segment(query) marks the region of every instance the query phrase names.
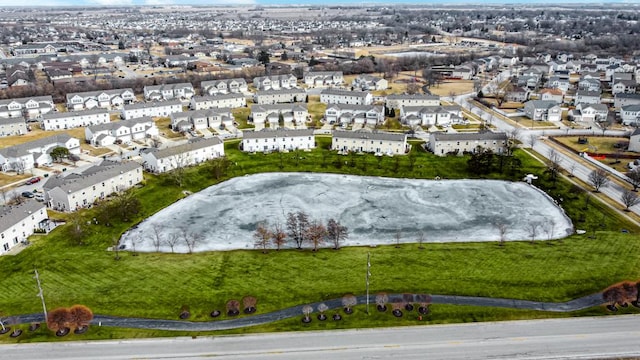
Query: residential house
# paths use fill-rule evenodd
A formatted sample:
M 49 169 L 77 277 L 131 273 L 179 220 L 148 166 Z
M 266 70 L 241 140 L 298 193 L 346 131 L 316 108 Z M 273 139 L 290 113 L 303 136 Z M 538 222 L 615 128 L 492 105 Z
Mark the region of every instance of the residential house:
M 229 127 L 233 126 L 234 117 L 230 108 L 212 108 L 210 109 L 189 111 L 171 114 L 171 128 L 175 131 L 184 132 L 192 129 L 195 130 L 199 130 L 209 128 L 217 129 L 223 126 L 225 127 Z
M 281 120 L 287 127 L 287 124 L 304 124 L 309 117 L 309 115 L 306 104 L 295 103 L 297 104 L 286 104 L 252 105 L 250 119 L 256 126 L 268 123 L 276 127 L 278 126 Z
M 66 96 L 66 106 L 69 111 L 75 111 L 98 108 L 107 109 L 107 110 L 120 109 L 125 105 L 134 103 L 136 100 L 135 94 L 131 88 L 125 88 L 123 89 L 104 90 L 74 93 L 68 93 Z
M 636 128 L 632 134 L 630 135 L 630 139 L 628 147 L 628 151 L 639 152 L 640 152 L 640 128 Z
M 62 112 L 43 115 L 40 121 L 41 128 L 48 131 L 66 129 L 108 123 L 110 120 L 110 115 L 108 111 L 101 109 L 92 109 L 94 110 L 89 110 L 74 112 Z
M 455 79 L 468 80 L 470 80 L 473 76 L 473 72 L 470 68 L 462 66 L 458 66 L 453 69 L 451 77 Z
M 365 74 L 361 74 L 354 78 L 352 82 L 352 87 L 355 89 L 359 89 L 365 91 L 386 90 L 388 87 L 388 81 L 385 79 L 370 75 Z
M 406 153 L 408 149 L 407 140 L 407 134 L 380 132 L 363 129 L 363 130 L 352 131 L 334 130 L 333 133 L 331 149 L 343 152 L 361 152 L 374 153 L 377 155 L 401 155 Z
M 600 92 L 601 90 L 601 83 L 599 79 L 599 78 L 584 77 L 579 80 L 578 85 L 578 90 L 596 92 Z
M 600 93 L 601 92 L 597 91 L 577 90 L 574 103 L 577 107 L 578 104 L 599 104 L 601 101 Z
M 636 84 L 635 80 L 619 80 L 614 83 L 611 87 L 612 94 L 625 93 L 635 93 L 636 91 L 637 84 Z
M 368 105 L 335 104 L 334 104 L 328 104 L 325 113 L 325 122 L 331 124 L 340 124 L 344 126 L 351 124 L 367 124 L 372 125 L 381 124 L 384 122 L 385 114 L 384 106 Z
M 0 255 L 7 253 L 14 247 L 23 242 L 37 230 L 43 230 L 48 228 L 48 215 L 45 204 L 36 201 L 32 199 L 25 199 L 27 200 L 17 205 L 0 205 Z
M 212 95 L 234 93 L 244 93 L 248 92 L 248 86 L 244 78 L 233 78 L 231 79 L 215 80 L 209 81 L 205 81 L 201 82 L 202 95 Z
M 558 89 L 561 90 L 563 94 L 567 94 L 565 93 L 572 87 L 568 78 L 564 78 L 557 76 L 553 76 L 549 78 L 547 85 L 548 88 Z
M 155 123 L 151 117 L 144 117 L 124 120 L 91 126 L 85 128 L 85 138 L 87 142 L 95 146 L 104 146 L 116 143 L 130 143 L 134 140 L 140 140 L 158 135 L 159 131 Z
M 35 56 L 45 54 L 57 54 L 57 48 L 51 44 L 47 43 L 30 43 L 28 44 L 20 45 L 15 47 L 11 49 L 12 54 L 17 57 L 24 56 Z
M 172 113 L 182 112 L 182 104 L 179 99 L 148 103 L 138 103 L 129 105 L 125 105 L 121 111 L 121 118 L 126 120 L 144 117 L 169 117 Z
M 621 119 L 623 125 L 632 126 L 636 126 L 636 127 L 640 125 L 640 104 L 634 104 L 632 105 L 626 105 L 621 107 L 620 114 Z
M 162 62 L 164 66 L 168 68 L 175 67 L 187 67 L 189 63 L 189 62 L 198 60 L 196 59 L 198 58 L 181 55 L 169 55 L 164 58 L 163 62 Z
M 309 87 L 326 87 L 344 85 L 343 71 L 312 71 L 308 72 L 304 75 L 304 83 Z
M 607 120 L 608 112 L 608 107 L 603 104 L 586 104 L 582 103 L 577 105 L 575 109 L 570 111 L 570 115 L 574 121 L 595 121 L 599 122 Z
M 516 87 L 509 91 L 505 94 L 505 99 L 506 101 L 515 102 L 524 102 L 528 100 L 530 95 L 530 90 L 527 88 L 520 87 Z
M 624 106 L 631 105 L 636 105 L 640 104 L 640 94 L 618 93 L 619 94 L 615 94 L 614 103 L 614 107 L 618 109 L 620 109 Z
M 281 128 L 277 129 L 263 129 L 259 131 L 246 131 L 243 133 L 242 150 L 246 152 L 261 152 L 284 151 L 290 151 L 298 149 L 307 150 L 315 148 L 315 139 L 312 129 L 290 129 Z
M 142 166 L 135 161 L 121 162 L 104 160 L 97 165 L 94 165 L 81 171 L 71 173 L 66 176 L 59 175 L 48 178 L 43 185 L 43 189 L 46 194 L 45 198 L 52 209 L 63 212 L 71 212 L 88 207 L 97 201 L 105 199 L 107 196 L 124 191 L 142 182 L 143 178 Z
M 564 97 L 563 93 L 560 89 L 556 89 L 546 88 L 540 91 L 540 100 L 549 101 L 553 101 L 559 104 L 564 102 Z
M 320 102 L 328 104 L 347 104 L 370 105 L 372 102 L 372 97 L 371 93 L 364 91 L 352 91 L 333 89 L 326 89 L 321 92 L 320 97 Z
M 506 133 L 500 132 L 495 133 L 487 131 L 484 132 L 470 133 L 454 133 L 434 132 L 430 134 L 429 138 L 428 147 L 434 154 L 439 156 L 454 155 L 462 155 L 466 153 L 474 153 L 480 149 L 485 150 L 490 150 L 494 153 L 499 154 L 507 153 L 508 139 Z
M 195 95 L 195 91 L 191 83 L 179 83 L 175 84 L 169 84 L 150 86 L 145 86 L 143 90 L 144 94 L 145 100 L 150 101 L 156 101 L 171 100 L 175 99 L 180 100 L 190 100 Z
M 68 149 L 70 153 L 76 155 L 80 154 L 80 140 L 65 134 L 59 134 L 0 149 L 0 164 L 2 172 L 7 172 L 14 171 L 20 173 L 31 169 L 40 165 L 52 163 L 52 159 L 50 155 L 51 150 L 57 147 L 63 147 Z
M 28 130 L 25 119 L 22 117 L 15 117 L 11 118 L 0 118 L 0 137 L 19 135 L 26 134 Z
M 244 95 L 235 93 L 228 94 L 220 94 L 212 96 L 196 96 L 192 97 L 189 106 L 190 110 L 200 110 L 214 108 L 233 108 L 246 107 L 246 100 Z
M 143 162 L 144 170 L 155 173 L 162 173 L 189 166 L 195 165 L 205 161 L 224 156 L 224 142 L 218 137 L 205 138 L 197 137 L 191 139 L 186 143 L 161 149 L 149 149 L 142 151 L 141 155 Z
M 531 75 L 522 75 L 517 78 L 517 79 L 516 83 L 518 87 L 525 87 L 529 89 L 535 89 L 538 85 L 541 79 L 537 76 Z
M 280 89 L 278 90 L 258 90 L 254 96 L 254 103 L 259 104 L 270 104 L 283 103 L 304 102 L 307 97 L 305 89 Z
M 291 74 L 286 75 L 275 75 L 269 76 L 257 77 L 253 79 L 253 83 L 257 90 L 268 90 L 291 89 L 297 87 L 297 78 Z
M 411 126 L 447 126 L 455 122 L 459 122 L 461 110 L 459 106 L 403 106 L 400 110 L 400 114 L 399 118 L 402 123 Z
M 23 117 L 29 120 L 38 118 L 45 114 L 55 111 L 55 105 L 52 96 L 36 96 L 38 97 L 17 98 L 2 100 L 0 100 L 0 118 L 17 117 Z
M 392 94 L 387 96 L 386 101 L 386 107 L 391 109 L 395 109 L 397 110 L 404 106 L 436 106 L 440 105 L 440 100 L 438 96 L 426 94 Z
M 532 100 L 525 103 L 523 108 L 525 115 L 529 118 L 533 120 L 546 121 L 560 121 L 562 111 L 560 107 L 557 102 L 550 100 Z M 560 114 L 560 118 L 558 118 L 558 113 Z

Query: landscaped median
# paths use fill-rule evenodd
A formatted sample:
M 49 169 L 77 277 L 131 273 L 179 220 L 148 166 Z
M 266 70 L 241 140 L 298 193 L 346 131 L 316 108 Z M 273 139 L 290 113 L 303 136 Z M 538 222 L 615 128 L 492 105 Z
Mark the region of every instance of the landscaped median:
M 559 201 L 578 229 L 586 229 L 588 234 L 571 236 L 562 240 L 500 243 L 404 244 L 396 248 L 392 238 L 386 246 L 343 248 L 339 250 L 271 250 L 265 255 L 260 249 L 188 254 L 124 253 L 117 261 L 107 248 L 131 226 L 185 196 L 184 191 L 195 192 L 225 179 L 250 173 L 269 172 L 306 171 L 433 179 L 478 177 L 469 173 L 463 157 L 440 158 L 414 147 L 415 162 L 407 157 L 377 157 L 370 155 L 340 155 L 326 150 L 327 140 L 318 138 L 320 148 L 310 152 L 293 152 L 285 154 L 246 154 L 239 151 L 237 141 L 225 144 L 230 166 L 220 175 L 211 163 L 187 169 L 183 188 L 177 187 L 170 176 L 146 176 L 145 186 L 131 190 L 141 202 L 141 211 L 127 224 L 114 219 L 110 226 L 90 223 L 100 206 L 67 217 L 79 217 L 85 231 L 81 242 L 74 240 L 69 226 L 59 227 L 46 237 L 33 238 L 30 246 L 17 255 L 0 257 L 1 278 L 0 309 L 5 315 L 36 313 L 42 311 L 33 276 L 34 265 L 39 270 L 47 307 L 52 308 L 84 304 L 95 313 L 118 317 L 177 319 L 184 306 L 188 306 L 193 321 L 208 321 L 213 310 L 223 308 L 227 300 L 252 295 L 258 300 L 256 315 L 239 315 L 247 318 L 305 304 L 338 298 L 347 293 L 364 294 L 367 253 L 371 256 L 370 292 L 447 294 L 458 296 L 504 298 L 548 302 L 562 302 L 600 292 L 613 282 L 640 278 L 640 244 L 638 228 L 589 197 L 586 192 L 562 180 L 554 187 L 541 166 L 522 152 L 515 153 L 522 163 L 518 170 L 500 172 L 497 165 L 486 177 L 519 180 L 529 172 L 540 176 L 534 183 Z M 369 327 L 420 323 L 415 317 L 399 319 L 373 310 L 370 316 L 364 315 L 359 304 L 355 313 L 339 323 L 314 321 L 305 325 L 297 318 L 228 332 Z M 566 315 L 541 312 L 465 306 L 436 305 L 429 321 L 434 323 L 545 317 Z M 80 339 L 169 335 L 165 332 L 112 330 L 92 326 Z M 55 338 L 42 331 L 23 335 L 22 341 L 39 341 Z M 606 313 L 604 306 L 578 312 Z

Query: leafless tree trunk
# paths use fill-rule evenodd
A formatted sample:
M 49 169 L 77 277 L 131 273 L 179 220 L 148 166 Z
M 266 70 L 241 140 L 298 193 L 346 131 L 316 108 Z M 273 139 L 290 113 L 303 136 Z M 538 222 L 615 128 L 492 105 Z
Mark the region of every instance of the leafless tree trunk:
M 531 243 L 533 244 L 536 237 L 538 233 L 538 231 L 540 224 L 538 223 L 531 223 L 527 226 L 529 233 L 529 234 L 531 237 Z
M 340 248 L 340 243 L 347 237 L 347 233 L 348 229 L 339 222 L 332 218 L 328 220 L 327 225 L 327 230 L 328 236 L 334 244 L 333 248 L 337 250 Z
M 497 223 L 495 225 L 499 232 L 500 240 L 500 246 L 504 246 L 504 245 L 506 241 L 506 234 L 508 230 L 508 226 L 504 223 Z
M 283 229 L 281 224 L 280 223 L 276 223 L 273 228 L 271 232 L 273 244 L 276 245 L 276 251 L 278 251 L 281 249 L 282 245 L 284 245 L 286 237 L 287 236 Z
M 155 248 L 155 251 L 158 252 L 160 247 L 164 242 L 162 238 L 161 228 L 159 226 L 155 226 L 152 228 L 152 232 L 150 237 L 151 241 Z
M 625 206 L 625 211 L 630 211 L 630 208 L 640 203 L 640 198 L 637 193 L 631 190 L 625 189 L 621 196 L 621 200 L 622 202 Z
M 557 178 L 561 170 L 561 160 L 560 155 L 555 149 L 551 148 L 548 153 L 547 171 L 552 179 L 553 185 L 555 188 L 556 184 Z
M 423 242 L 424 244 L 425 238 L 425 234 L 422 232 L 419 233 L 418 239 L 419 249 L 424 249 Z
M 590 183 L 591 183 L 594 188 L 594 192 L 599 192 L 601 187 L 606 186 L 609 182 L 609 173 L 605 170 L 601 169 L 597 169 L 595 170 L 594 170 L 590 173 L 588 178 Z
M 173 232 L 172 233 L 168 233 L 164 240 L 167 246 L 168 245 L 170 247 L 171 251 L 171 253 L 174 253 L 174 249 L 180 238 L 178 233 Z
M 400 242 L 402 235 L 401 230 L 398 229 L 395 233 L 394 237 L 396 241 L 396 246 L 394 247 L 399 248 L 400 246 Z
M 255 244 L 254 242 L 255 247 L 261 248 L 263 253 L 266 254 L 267 252 L 267 247 L 269 244 L 270 240 L 274 235 L 269 231 L 267 222 L 265 221 L 258 223 L 255 231 L 253 235 L 255 240 Z

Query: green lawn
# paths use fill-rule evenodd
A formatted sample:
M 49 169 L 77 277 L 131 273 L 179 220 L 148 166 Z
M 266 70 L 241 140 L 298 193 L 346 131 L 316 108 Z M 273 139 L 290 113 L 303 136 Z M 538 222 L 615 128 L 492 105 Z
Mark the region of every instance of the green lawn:
M 227 300 L 248 295 L 256 296 L 260 313 L 304 303 L 340 297 L 346 293 L 364 293 L 363 275 L 367 253 L 371 254 L 372 273 L 371 291 L 432 293 L 515 298 L 546 301 L 564 301 L 599 291 L 611 284 L 622 280 L 640 278 L 640 241 L 637 228 L 624 220 L 593 198 L 588 204 L 584 192 L 561 180 L 554 186 L 543 172 L 541 165 L 523 153 L 517 152 L 515 156 L 522 161 L 522 167 L 510 173 L 495 171 L 483 177 L 518 180 L 526 173 L 540 174 L 538 185 L 561 202 L 577 228 L 588 230 L 587 234 L 554 241 L 512 242 L 500 247 L 497 243 L 466 243 L 426 244 L 422 251 L 415 245 L 344 248 L 338 251 L 323 249 L 316 253 L 306 250 L 271 251 L 267 254 L 249 250 L 190 254 L 125 254 L 118 262 L 106 248 L 129 227 L 181 198 L 185 189 L 194 192 L 215 183 L 208 164 L 188 169 L 185 188 L 181 189 L 174 185 L 169 177 L 146 175 L 145 186 L 133 190 L 142 202 L 143 210 L 131 224 L 114 221 L 113 226 L 90 225 L 83 245 L 78 245 L 70 238 L 68 227 L 60 227 L 45 237 L 31 237 L 34 244 L 15 256 L 1 256 L 0 310 L 7 314 L 31 313 L 41 311 L 33 277 L 34 265 L 39 269 L 48 307 L 70 306 L 78 303 L 87 305 L 98 314 L 176 319 L 182 305 L 189 306 L 194 320 L 205 320 L 212 309 L 223 309 Z M 327 150 L 331 139 L 318 137 L 319 148 L 311 152 L 292 152 L 284 154 L 245 154 L 238 150 L 239 141 L 226 143 L 226 153 L 232 164 L 224 178 L 268 171 L 308 171 L 416 178 L 460 178 L 475 177 L 467 172 L 466 157 L 436 157 L 415 145 L 411 156 L 377 157 L 370 155 L 338 155 Z M 551 316 L 544 313 L 434 306 L 434 322 L 454 322 Z M 92 329 L 95 338 L 153 336 L 166 334 L 157 332 Z M 307 329 L 296 319 L 236 332 Z M 339 325 L 346 327 L 385 326 L 406 323 L 390 319 L 371 321 L 364 319 Z M 83 220 L 91 219 L 96 208 L 79 213 Z M 322 329 L 314 322 L 308 329 Z

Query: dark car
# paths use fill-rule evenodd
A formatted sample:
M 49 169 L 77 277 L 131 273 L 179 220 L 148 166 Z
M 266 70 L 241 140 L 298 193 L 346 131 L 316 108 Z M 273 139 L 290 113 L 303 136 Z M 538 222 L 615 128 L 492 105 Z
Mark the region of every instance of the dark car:
M 35 195 L 31 192 L 27 191 L 23 191 L 21 195 L 24 197 L 29 198 L 34 198 Z
M 29 185 L 37 183 L 42 179 L 39 177 L 34 177 L 26 181 L 26 184 Z

